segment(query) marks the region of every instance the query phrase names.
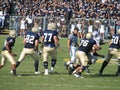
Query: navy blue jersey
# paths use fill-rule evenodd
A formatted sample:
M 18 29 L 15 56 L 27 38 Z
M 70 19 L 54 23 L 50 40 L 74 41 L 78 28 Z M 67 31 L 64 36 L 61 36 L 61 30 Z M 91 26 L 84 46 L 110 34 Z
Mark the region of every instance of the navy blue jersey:
M 53 37 L 56 36 L 57 36 L 57 32 L 56 31 L 48 30 L 44 30 L 43 34 L 44 36 L 44 46 L 55 47 L 55 43 Z
M 86 54 L 89 53 L 93 46 L 94 45 L 96 44 L 96 41 L 91 38 L 89 39 L 83 38 L 85 39 L 80 40 L 80 44 L 78 50 L 85 52 Z
M 114 48 L 119 49 L 120 47 L 120 41 L 119 43 L 120 39 L 120 35 L 116 34 L 112 36 L 112 39 L 111 44 L 109 48 Z
M 33 32 L 27 32 L 25 36 L 26 42 L 25 46 L 23 47 L 28 48 L 34 48 L 35 44 L 35 40 L 39 40 L 39 35 Z
M 2 49 L 2 50 L 6 50 L 6 43 L 9 43 L 9 46 L 7 46 L 11 49 L 9 50 L 12 50 L 12 46 L 13 47 L 15 42 L 15 38 L 9 37 L 7 37 L 4 43 L 4 45 Z

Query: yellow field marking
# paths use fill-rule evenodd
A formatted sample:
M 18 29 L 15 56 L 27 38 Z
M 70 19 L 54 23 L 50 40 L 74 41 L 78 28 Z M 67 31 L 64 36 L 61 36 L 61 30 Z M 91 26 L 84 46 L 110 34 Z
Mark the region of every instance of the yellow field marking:
M 64 58 L 66 59 L 63 59 L 63 61 L 67 62 L 71 59 L 68 58 Z

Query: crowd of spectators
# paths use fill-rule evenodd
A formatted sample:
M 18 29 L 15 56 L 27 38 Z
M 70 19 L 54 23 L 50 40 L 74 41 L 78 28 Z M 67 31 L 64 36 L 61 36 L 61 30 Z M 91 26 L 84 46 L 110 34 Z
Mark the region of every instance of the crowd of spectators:
M 81 18 L 90 19 L 88 18 L 97 19 L 107 19 L 117 21 L 120 20 L 119 18 L 120 16 L 120 1 L 118 0 L 0 0 L 0 26 L 3 27 L 7 26 L 7 21 L 8 21 L 10 16 L 21 16 L 34 18 L 35 17 L 53 17 L 61 19 L 63 22 L 65 19 L 66 23 L 70 23 L 73 18 Z M 118 26 L 120 25 L 120 21 L 119 21 Z

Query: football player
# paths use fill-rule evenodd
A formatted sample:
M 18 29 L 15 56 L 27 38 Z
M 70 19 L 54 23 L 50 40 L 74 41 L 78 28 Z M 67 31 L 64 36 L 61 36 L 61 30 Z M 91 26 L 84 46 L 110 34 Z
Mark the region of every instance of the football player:
M 67 69 L 68 69 L 69 64 L 71 68 L 72 67 L 74 62 L 75 62 L 76 56 L 75 55 L 77 46 L 79 46 L 78 43 L 78 35 L 77 37 L 78 33 L 78 28 L 74 28 L 74 29 L 73 33 L 70 34 L 68 38 L 68 44 L 67 42 L 68 46 L 68 50 L 70 54 L 71 58 L 68 62 L 65 63 L 66 70 Z
M 12 65 L 12 71 L 14 76 L 16 76 L 16 62 L 14 58 L 14 56 L 15 56 L 17 55 L 13 53 L 12 50 L 13 47 L 15 42 L 16 36 L 16 31 L 14 30 L 10 30 L 9 34 L 9 38 L 8 36 L 7 39 L 6 38 L 2 51 L 2 55 L 1 53 L 2 57 L 0 66 L 0 70 L 5 64 L 7 58 L 8 62 L 9 60 Z
M 99 48 L 99 47 L 94 39 L 92 39 L 92 34 L 91 33 L 87 33 L 85 38 L 84 38 L 80 40 L 80 44 L 78 50 L 76 52 L 76 64 L 80 64 L 81 65 L 83 69 L 82 68 L 83 71 L 87 68 L 89 59 L 88 60 L 88 56 L 89 58 L 88 53 L 92 52 L 90 51 L 95 49 L 98 50 Z
M 27 55 L 31 56 L 33 59 L 34 60 L 35 60 L 34 66 L 35 68 L 35 74 L 40 74 L 39 70 L 38 72 L 39 61 L 39 57 L 37 51 L 38 53 L 38 47 L 39 39 L 39 35 L 37 34 L 38 30 L 38 28 L 34 27 L 33 26 L 32 31 L 29 31 L 27 32 L 23 41 L 24 47 L 17 62 L 16 61 L 16 66 L 17 68 Z
M 112 37 L 112 40 L 110 42 L 108 53 L 104 61 L 100 70 L 99 71 L 99 75 L 101 76 L 105 67 L 107 66 L 110 61 L 113 55 L 114 56 L 118 59 L 118 61 L 119 63 L 117 72 L 116 73 L 117 76 L 120 76 L 120 50 L 119 52 L 120 44 L 120 28 L 118 31 L 118 34 L 114 34 Z
M 49 24 L 48 22 L 48 29 L 44 30 L 43 34 L 41 38 L 41 42 L 43 43 L 43 63 L 45 70 L 45 71 L 44 75 L 48 75 L 49 74 L 48 71 L 48 59 L 50 55 L 51 57 L 51 71 L 52 73 L 55 66 L 57 58 L 57 53 L 56 48 L 60 46 L 59 41 L 57 37 L 57 32 L 55 31 L 56 27 L 56 24 L 54 22 L 50 22 Z
M 72 73 L 75 77 L 78 77 L 85 78 L 81 76 L 81 74 L 83 70 L 81 69 L 83 69 L 81 65 L 77 64 L 73 64 L 73 67 L 70 67 L 69 65 L 68 72 L 71 76 Z

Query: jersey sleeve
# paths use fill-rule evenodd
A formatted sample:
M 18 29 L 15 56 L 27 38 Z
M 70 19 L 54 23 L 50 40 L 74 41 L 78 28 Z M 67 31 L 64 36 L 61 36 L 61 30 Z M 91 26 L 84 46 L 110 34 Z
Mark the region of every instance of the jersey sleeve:
M 12 38 L 8 37 L 7 40 L 7 42 L 11 43 L 14 42 Z
M 72 37 L 71 33 L 68 37 L 68 38 L 70 41 Z

